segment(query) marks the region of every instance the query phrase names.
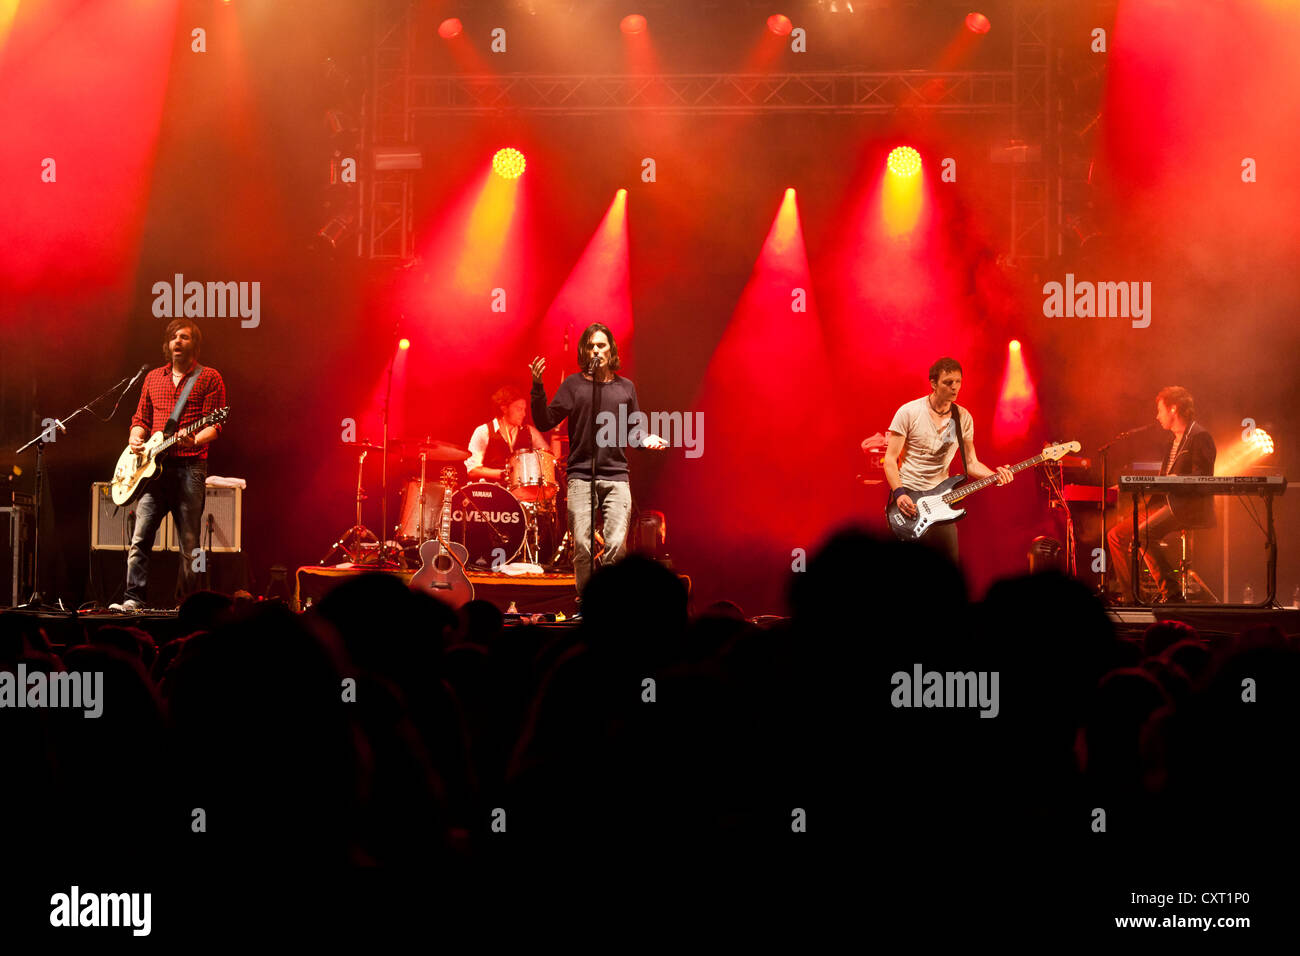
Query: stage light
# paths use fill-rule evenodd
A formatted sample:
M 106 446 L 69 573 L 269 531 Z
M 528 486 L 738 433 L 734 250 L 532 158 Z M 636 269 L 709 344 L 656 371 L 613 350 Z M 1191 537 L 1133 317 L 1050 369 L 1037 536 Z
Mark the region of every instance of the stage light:
M 967 29 L 976 34 L 986 34 L 991 29 L 991 24 L 988 18 L 983 14 L 976 12 L 970 12 L 965 19 L 965 25 Z
M 463 27 L 461 21 L 457 18 L 449 18 L 442 21 L 438 28 L 438 35 L 444 39 L 451 39 L 457 37 L 462 33 Z
M 422 153 L 417 147 L 375 147 L 372 151 L 373 168 L 378 171 L 399 170 L 415 170 L 423 168 Z
M 1017 340 L 1014 339 L 1010 341 L 1009 346 L 1010 351 L 1015 352 L 1019 352 L 1021 348 L 1021 343 Z
M 647 24 L 646 18 L 638 14 L 632 14 L 624 17 L 619 25 L 622 32 L 629 35 L 633 35 L 641 33 L 645 31 Z
M 338 250 L 341 244 L 347 240 L 353 231 L 355 221 L 353 215 L 335 216 L 317 231 L 316 237 L 323 245 L 327 245 L 332 250 Z
M 494 156 L 492 162 L 493 169 L 495 173 L 505 179 L 510 180 L 518 179 L 523 173 L 526 165 L 524 156 L 519 150 L 512 148 L 504 148 L 497 151 Z
M 887 162 L 889 171 L 900 177 L 910 177 L 916 175 L 921 167 L 921 158 L 919 153 L 912 147 L 903 146 L 894 148 L 889 154 Z
M 401 338 L 398 344 L 400 350 L 408 350 L 410 347 L 410 340 L 407 338 Z
M 1274 450 L 1274 442 L 1270 435 L 1262 429 L 1255 428 L 1249 440 L 1248 444 L 1255 453 L 1262 457 L 1272 454 Z
M 792 23 L 789 18 L 781 14 L 773 14 L 767 18 L 767 29 L 773 34 L 777 36 L 782 37 L 789 35 L 792 30 Z

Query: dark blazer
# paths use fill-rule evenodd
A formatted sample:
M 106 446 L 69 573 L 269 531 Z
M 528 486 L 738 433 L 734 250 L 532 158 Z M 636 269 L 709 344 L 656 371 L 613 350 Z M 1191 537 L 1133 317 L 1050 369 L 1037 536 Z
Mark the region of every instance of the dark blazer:
M 1166 471 L 1162 469 L 1162 474 L 1175 475 L 1213 475 L 1217 449 L 1211 433 L 1198 422 L 1193 421 L 1187 431 L 1183 444 L 1170 468 Z M 1168 502 L 1173 515 L 1183 527 L 1196 528 L 1207 528 L 1215 525 L 1213 496 L 1201 495 L 1168 495 Z M 1164 460 L 1167 460 L 1175 436 L 1171 432 L 1164 450 Z

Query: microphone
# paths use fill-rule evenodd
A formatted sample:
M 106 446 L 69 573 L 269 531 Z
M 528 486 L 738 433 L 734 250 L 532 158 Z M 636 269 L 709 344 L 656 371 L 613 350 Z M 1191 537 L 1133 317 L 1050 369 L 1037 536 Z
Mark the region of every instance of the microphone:
M 129 391 L 134 386 L 141 376 L 147 373 L 150 368 L 150 364 L 142 364 L 128 385 L 126 391 Z
M 1162 427 L 1157 423 L 1148 423 L 1148 424 L 1122 432 L 1115 439 L 1121 439 L 1153 429 Z

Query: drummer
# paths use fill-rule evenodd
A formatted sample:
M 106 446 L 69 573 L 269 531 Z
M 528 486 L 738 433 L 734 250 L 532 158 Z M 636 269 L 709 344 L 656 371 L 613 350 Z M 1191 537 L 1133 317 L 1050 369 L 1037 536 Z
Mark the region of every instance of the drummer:
M 520 450 L 536 449 L 554 453 L 539 430 L 524 421 L 529 399 L 519 388 L 505 384 L 492 395 L 492 401 L 499 409 L 499 416 L 475 429 L 469 443 L 470 456 L 465 463 L 469 480 L 504 481 L 508 462 L 513 453 Z

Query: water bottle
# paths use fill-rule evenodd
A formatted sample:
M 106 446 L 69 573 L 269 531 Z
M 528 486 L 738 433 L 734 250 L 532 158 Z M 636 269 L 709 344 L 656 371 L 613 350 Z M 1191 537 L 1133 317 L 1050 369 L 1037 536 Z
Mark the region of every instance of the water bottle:
M 1291 608 L 1300 609 L 1300 586 L 1297 586 L 1293 592 Z
M 1253 604 L 1255 600 L 1253 590 L 1251 586 L 1247 584 L 1244 591 L 1243 600 L 1243 604 Z

